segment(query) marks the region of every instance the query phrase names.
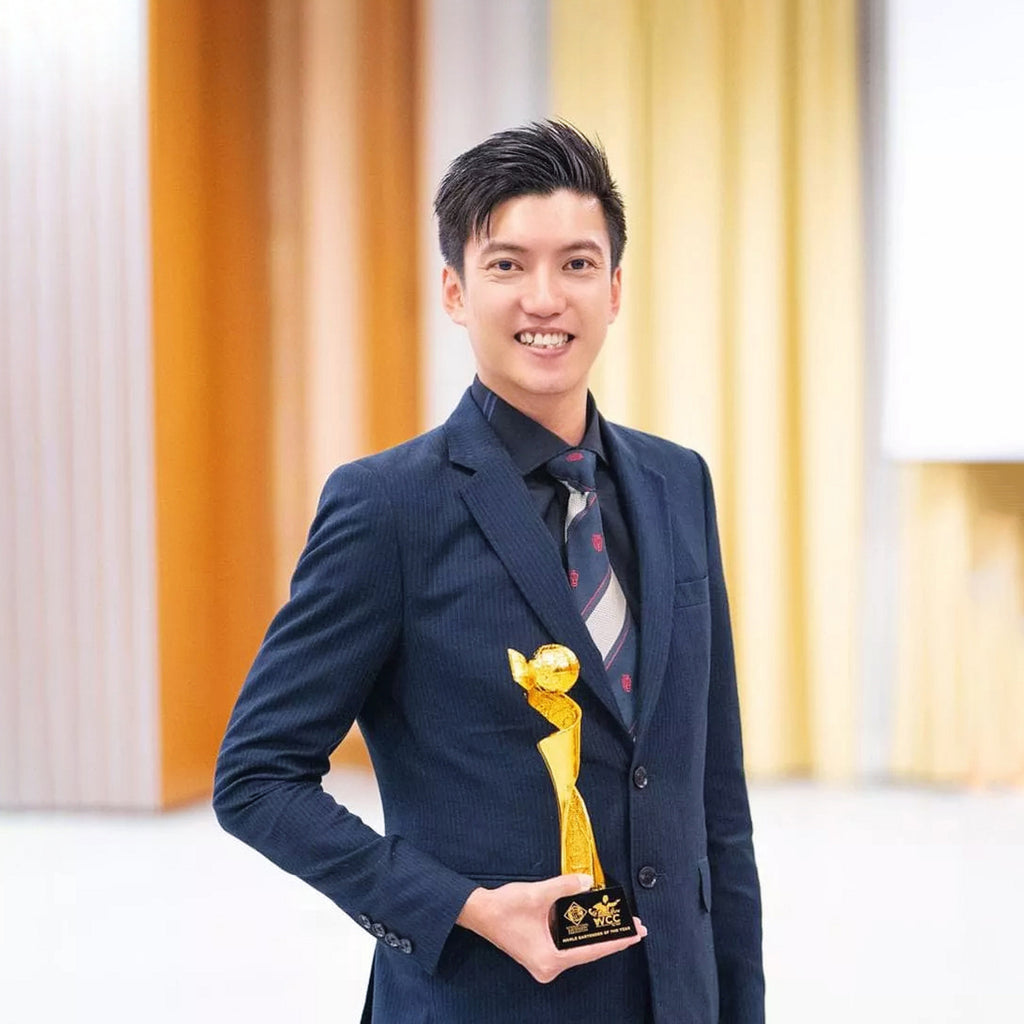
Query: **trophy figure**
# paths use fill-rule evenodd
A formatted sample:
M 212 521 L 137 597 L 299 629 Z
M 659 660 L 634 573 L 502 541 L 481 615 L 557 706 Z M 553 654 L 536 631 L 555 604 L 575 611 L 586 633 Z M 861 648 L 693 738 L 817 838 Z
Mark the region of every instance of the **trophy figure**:
M 541 646 L 529 661 L 519 652 L 509 648 L 508 656 L 513 679 L 525 690 L 529 704 L 555 727 L 556 731 L 539 741 L 537 745 L 548 771 L 555 793 L 559 815 L 562 874 L 584 873 L 593 877 L 593 887 L 589 893 L 563 898 L 555 902 L 553 936 L 556 946 L 562 948 L 636 934 L 631 912 L 622 887 L 607 884 L 597 853 L 592 827 L 586 806 L 576 786 L 580 768 L 581 708 L 567 695 L 579 675 L 579 660 L 569 648 L 555 643 Z

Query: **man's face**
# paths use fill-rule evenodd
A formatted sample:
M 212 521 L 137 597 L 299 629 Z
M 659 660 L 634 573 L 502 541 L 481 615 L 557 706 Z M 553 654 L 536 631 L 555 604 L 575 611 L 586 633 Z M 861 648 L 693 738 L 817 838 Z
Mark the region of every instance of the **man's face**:
M 509 199 L 491 212 L 489 235 L 466 243 L 462 278 L 450 267 L 445 267 L 442 289 L 444 307 L 453 320 L 467 328 L 481 381 L 511 404 L 536 418 L 556 402 L 585 399 L 589 372 L 620 306 L 621 268 L 611 271 L 610 242 L 600 201 L 562 189 L 549 195 L 530 195 Z

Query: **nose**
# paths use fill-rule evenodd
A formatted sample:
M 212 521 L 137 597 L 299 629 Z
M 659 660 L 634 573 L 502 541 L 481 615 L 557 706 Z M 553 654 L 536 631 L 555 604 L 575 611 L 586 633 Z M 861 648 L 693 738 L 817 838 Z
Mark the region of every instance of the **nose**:
M 521 305 L 526 314 L 540 318 L 550 318 L 563 312 L 565 308 L 565 296 L 554 274 L 545 269 L 538 269 L 526 279 L 525 287 L 521 297 Z

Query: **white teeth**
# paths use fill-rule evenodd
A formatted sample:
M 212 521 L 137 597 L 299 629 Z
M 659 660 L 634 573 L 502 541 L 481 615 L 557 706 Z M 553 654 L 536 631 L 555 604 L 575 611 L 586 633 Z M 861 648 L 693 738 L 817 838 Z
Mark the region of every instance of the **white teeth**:
M 536 333 L 525 331 L 518 333 L 517 338 L 520 343 L 530 347 L 553 348 L 564 346 L 569 342 L 571 336 L 567 333 Z

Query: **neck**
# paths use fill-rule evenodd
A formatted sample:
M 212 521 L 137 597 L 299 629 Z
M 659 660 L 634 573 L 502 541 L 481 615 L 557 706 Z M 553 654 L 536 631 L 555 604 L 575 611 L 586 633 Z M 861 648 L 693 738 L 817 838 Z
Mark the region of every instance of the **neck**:
M 581 442 L 586 431 L 587 393 L 585 385 L 579 392 L 561 395 L 536 395 L 524 392 L 509 393 L 507 389 L 496 387 L 481 376 L 481 381 L 504 401 L 535 421 L 570 445 L 575 446 Z

